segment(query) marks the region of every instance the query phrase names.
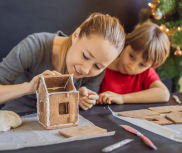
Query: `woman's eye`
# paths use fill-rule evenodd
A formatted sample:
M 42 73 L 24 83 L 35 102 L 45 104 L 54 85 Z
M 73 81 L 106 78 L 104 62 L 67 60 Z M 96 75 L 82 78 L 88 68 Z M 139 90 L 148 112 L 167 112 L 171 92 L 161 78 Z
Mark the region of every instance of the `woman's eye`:
M 99 71 L 100 69 L 97 65 L 96 63 L 95 66 Z
M 130 54 L 130 57 L 133 58 L 133 56 L 134 55 Z
M 83 52 L 83 57 L 88 60 L 89 58 L 86 57 L 84 53 Z

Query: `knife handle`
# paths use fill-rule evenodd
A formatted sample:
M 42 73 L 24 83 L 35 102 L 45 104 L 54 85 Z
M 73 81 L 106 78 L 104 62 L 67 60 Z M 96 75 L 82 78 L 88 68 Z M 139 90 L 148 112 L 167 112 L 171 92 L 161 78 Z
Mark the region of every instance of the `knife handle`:
M 139 134 L 137 133 L 141 133 L 131 127 L 126 125 L 121 125 L 124 129 L 128 131 L 137 135 Z
M 150 147 L 156 150 L 157 150 L 157 147 L 146 137 L 142 135 L 140 135 L 140 136 L 145 143 L 146 144 Z

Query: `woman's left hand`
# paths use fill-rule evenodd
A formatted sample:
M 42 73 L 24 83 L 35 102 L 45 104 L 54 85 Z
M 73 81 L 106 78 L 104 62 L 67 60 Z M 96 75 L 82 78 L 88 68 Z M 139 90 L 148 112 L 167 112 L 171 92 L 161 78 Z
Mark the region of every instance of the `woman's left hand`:
M 96 100 L 99 98 L 98 94 L 90 90 L 85 87 L 82 87 L 78 89 L 79 93 L 79 102 L 80 108 L 81 106 L 83 110 L 86 110 L 90 108 L 94 105 L 96 104 Z

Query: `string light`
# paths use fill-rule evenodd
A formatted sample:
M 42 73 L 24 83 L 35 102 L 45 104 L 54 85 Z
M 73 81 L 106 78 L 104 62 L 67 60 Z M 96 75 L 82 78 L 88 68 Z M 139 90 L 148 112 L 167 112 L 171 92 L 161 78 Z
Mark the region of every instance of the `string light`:
M 151 6 L 151 3 L 148 3 L 148 6 Z
M 168 32 L 169 30 L 167 27 L 166 31 Z
M 151 9 L 155 9 L 156 8 L 156 4 L 152 3 L 148 3 L 148 5 Z
M 181 30 L 179 26 L 178 29 L 179 30 Z
M 161 25 L 160 27 L 161 31 L 163 28 Z

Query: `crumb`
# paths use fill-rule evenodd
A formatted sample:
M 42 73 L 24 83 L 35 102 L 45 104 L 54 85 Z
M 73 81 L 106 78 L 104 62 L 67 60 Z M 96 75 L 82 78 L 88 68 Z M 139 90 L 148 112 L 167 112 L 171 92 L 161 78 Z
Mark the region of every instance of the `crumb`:
M 26 141 L 25 143 L 27 143 Z

